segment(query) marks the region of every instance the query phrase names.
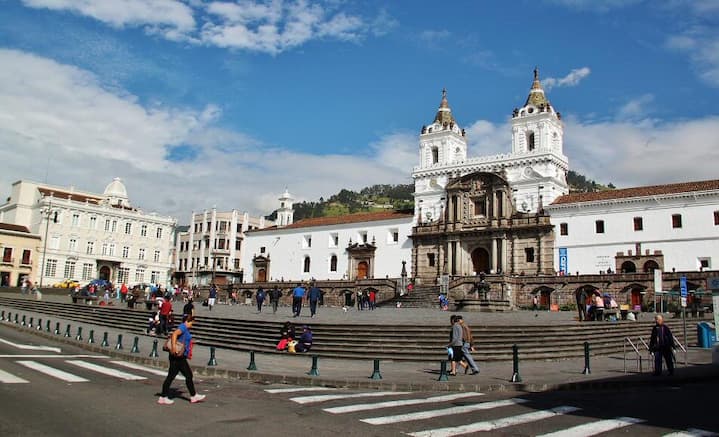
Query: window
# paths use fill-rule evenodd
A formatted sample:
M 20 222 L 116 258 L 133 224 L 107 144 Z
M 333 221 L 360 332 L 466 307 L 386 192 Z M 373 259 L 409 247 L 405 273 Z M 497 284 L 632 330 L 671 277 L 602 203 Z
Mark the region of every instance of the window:
M 154 284 L 158 284 L 160 281 L 160 272 L 158 271 L 152 271 L 151 274 L 151 282 Z
M 139 283 L 143 283 L 145 279 L 145 269 L 140 267 L 139 266 L 136 270 L 135 275 L 135 282 Z
M 49 259 L 46 261 L 45 272 L 45 276 L 48 277 L 54 277 L 56 276 L 57 264 L 57 260 L 55 259 Z
M 235 250 L 241 250 L 241 246 L 242 240 L 240 239 L 236 239 L 235 244 Z
M 107 255 L 108 253 L 108 245 L 107 243 L 103 243 L 102 248 L 102 255 Z
M 719 211 L 714 211 L 713 216 L 714 214 L 714 224 L 715 226 L 719 226 Z
M 86 247 L 86 254 L 93 254 L 94 250 L 94 242 L 92 241 L 88 241 Z
M 682 218 L 681 214 L 675 214 L 673 215 L 672 216 L 672 227 L 675 228 L 682 228 Z
M 129 235 L 131 234 L 132 224 L 128 222 L 128 223 L 125 224 L 125 234 Z
M 432 164 L 434 164 L 438 163 L 439 159 L 439 151 L 437 147 L 433 147 L 431 150 L 432 158 Z
M 154 262 L 160 262 L 160 256 L 161 252 L 159 250 L 155 250 L 154 252 L 154 256 L 153 258 Z
M 115 254 L 115 244 L 110 244 L 109 247 L 109 251 L 108 255 L 110 256 L 114 256 Z
M 568 234 L 568 224 L 566 223 L 560 223 L 560 235 L 565 236 L 569 235 Z
M 700 269 L 710 269 L 711 267 L 711 263 L 710 258 L 699 258 L 699 263 Z
M 130 249 L 128 246 L 124 246 L 122 252 L 122 258 L 127 258 L 129 257 L 129 253 Z
M 528 151 L 533 151 L 535 148 L 535 136 L 534 132 L 529 132 L 527 138 Z
M 338 233 L 331 233 L 329 237 L 329 247 L 338 247 L 339 243 L 339 237 Z
M 97 217 L 90 217 L 89 223 L 90 229 L 96 229 L 97 227 Z
M 21 264 L 26 265 L 30 265 L 31 263 L 31 250 L 27 249 L 26 248 L 23 252 Z
M 156 238 L 161 239 L 162 237 L 163 231 L 161 227 L 158 227 L 156 231 Z
M 104 230 L 107 232 L 110 230 L 110 224 L 111 222 L 108 218 L 105 222 Z
M 433 253 L 429 253 L 427 254 L 427 258 L 428 266 L 430 267 L 434 267 L 435 265 L 435 254 Z
M 388 235 L 388 244 L 394 244 L 398 243 L 399 239 L 399 233 L 398 229 L 390 229 Z
M 12 263 L 12 253 L 13 249 L 8 247 L 5 247 L 3 250 L 3 262 L 6 263 Z
M 475 199 L 474 202 L 474 215 L 477 216 L 485 216 L 486 214 L 486 201 L 484 197 L 480 197 L 482 198 Z
M 141 226 L 141 230 L 140 235 L 144 237 L 148 236 L 147 235 L 147 226 L 146 224 L 142 224 Z
M 264 254 L 266 251 L 266 247 L 262 246 L 261 248 L 260 246 L 260 253 Z
M 144 248 L 140 248 L 138 252 L 138 260 L 144 260 L 145 258 L 145 250 Z
M 643 229 L 643 218 L 641 217 L 634 217 L 633 220 L 634 231 L 642 231 Z
M 117 221 L 115 220 L 113 220 L 111 226 L 111 232 L 116 232 L 117 230 Z
M 332 255 L 330 259 L 330 271 L 332 272 L 336 272 L 337 270 L 337 257 L 336 255 Z
M 363 243 L 367 243 L 367 237 L 368 239 L 367 232 L 360 232 L 359 234 L 359 238 L 358 240 Z
M 82 275 L 82 280 L 85 281 L 92 279 L 93 273 L 93 264 L 89 263 L 85 263 L 83 264 Z
M 64 278 L 69 279 L 73 279 L 75 274 L 75 265 L 76 265 L 75 261 L 67 261 L 65 262 L 64 273 Z
M 130 269 L 126 267 L 121 267 L 119 268 L 118 269 L 118 282 L 121 283 L 125 283 L 129 282 L 129 273 Z
M 604 221 L 602 220 L 597 220 L 595 223 L 595 230 L 597 234 L 603 234 L 605 230 L 604 223 Z
M 71 226 L 74 227 L 78 227 L 79 225 L 80 219 L 80 215 L 78 214 L 73 214 L 72 217 Z
M 310 271 L 310 257 L 305 257 L 304 259 L 303 272 L 305 273 L 309 273 Z
M 209 258 L 208 257 L 204 257 L 204 265 L 206 268 L 209 264 L 209 260 L 208 262 Z
M 50 238 L 50 249 L 58 250 L 60 246 L 60 238 L 56 236 Z
M 534 248 L 525 248 L 525 259 L 527 263 L 531 263 L 535 262 L 535 255 Z
M 68 248 L 70 252 L 75 252 L 77 249 L 77 240 L 73 238 L 69 240 L 69 243 Z

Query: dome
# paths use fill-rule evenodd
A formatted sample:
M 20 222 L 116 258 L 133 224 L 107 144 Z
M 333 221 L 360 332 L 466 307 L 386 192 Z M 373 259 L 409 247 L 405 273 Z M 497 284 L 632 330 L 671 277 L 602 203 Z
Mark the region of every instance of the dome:
M 111 204 L 127 204 L 128 197 L 126 188 L 121 179 L 116 176 L 111 183 L 107 185 L 104 191 L 103 195 L 109 200 Z

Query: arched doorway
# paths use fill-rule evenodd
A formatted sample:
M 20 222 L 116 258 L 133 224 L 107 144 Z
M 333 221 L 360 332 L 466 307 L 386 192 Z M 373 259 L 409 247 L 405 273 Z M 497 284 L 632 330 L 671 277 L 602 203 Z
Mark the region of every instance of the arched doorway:
M 641 291 L 640 290 L 635 288 L 631 290 L 630 298 L 631 302 L 631 308 L 633 309 L 637 307 L 641 307 L 642 301 Z
M 111 272 L 109 267 L 107 266 L 102 266 L 99 271 L 99 279 L 109 281 Z
M 651 273 L 655 270 L 659 269 L 659 266 L 657 262 L 653 260 L 649 260 L 647 261 L 646 261 L 643 267 L 643 271 L 646 273 Z
M 621 272 L 624 273 L 635 273 L 636 271 L 636 267 L 634 263 L 630 261 L 626 261 L 621 264 Z
M 369 268 L 368 264 L 366 261 L 362 261 L 357 264 L 357 279 L 367 279 Z
M 485 249 L 480 247 L 474 250 L 471 255 L 473 266 L 474 271 L 478 274 L 479 273 L 489 273 L 490 269 L 490 262 L 489 253 Z
M 538 305 L 544 308 L 549 309 L 551 305 L 551 293 L 555 290 L 545 286 L 541 286 L 534 290 L 531 294 L 536 294 L 538 297 Z
M 264 269 L 259 269 L 257 273 L 257 282 L 266 282 L 267 278 L 266 270 Z

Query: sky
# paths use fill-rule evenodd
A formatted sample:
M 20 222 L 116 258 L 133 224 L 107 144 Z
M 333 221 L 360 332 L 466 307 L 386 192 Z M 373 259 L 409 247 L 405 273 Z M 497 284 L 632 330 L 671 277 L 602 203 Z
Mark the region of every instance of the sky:
M 510 152 L 511 132 L 508 124 L 513 108 L 522 106 L 531 87 L 533 69 L 537 66 L 549 100 L 564 117 L 564 149 L 570 168 L 602 183 L 624 187 L 718 178 L 719 154 L 719 0 L 539 0 L 491 1 L 273 0 L 0 0 L 0 195 L 9 196 L 12 182 L 27 179 L 101 193 L 113 177 L 122 177 L 134 206 L 177 217 L 180 224 L 188 222 L 191 212 L 214 207 L 268 215 L 286 186 L 297 200 L 315 200 L 335 194 L 342 188 L 357 189 L 374 184 L 410 183 L 412 168 L 419 163 L 418 136 L 422 125 L 431 123 L 445 87 L 453 114 L 468 136 L 470 157 Z

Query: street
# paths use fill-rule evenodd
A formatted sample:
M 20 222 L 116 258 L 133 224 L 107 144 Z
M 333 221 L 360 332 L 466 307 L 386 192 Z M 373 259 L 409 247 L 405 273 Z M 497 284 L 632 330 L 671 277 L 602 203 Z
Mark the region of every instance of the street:
M 303 436 L 370 435 L 385 436 L 405 434 L 420 436 L 450 436 L 484 431 L 507 435 L 596 435 L 665 435 L 683 431 L 687 435 L 704 435 L 701 430 L 717 432 L 719 427 L 711 400 L 719 388 L 717 381 L 679 387 L 643 388 L 630 391 L 571 391 L 536 393 L 498 392 L 480 393 L 418 392 L 408 393 L 260 384 L 221 378 L 194 378 L 198 392 L 207 395 L 207 402 L 191 405 L 183 380 L 173 382 L 175 405 L 159 407 L 156 403 L 165 370 L 142 366 L 90 353 L 79 348 L 37 337 L 0 325 L 0 404 L 3 414 L 0 430 L 1 435 L 158 435 L 198 433 L 216 435 L 299 435 Z

